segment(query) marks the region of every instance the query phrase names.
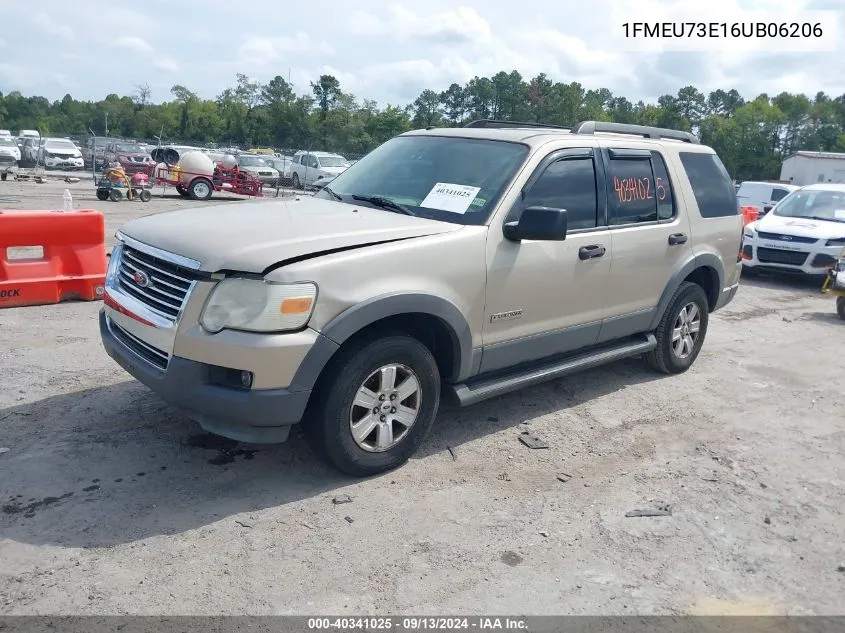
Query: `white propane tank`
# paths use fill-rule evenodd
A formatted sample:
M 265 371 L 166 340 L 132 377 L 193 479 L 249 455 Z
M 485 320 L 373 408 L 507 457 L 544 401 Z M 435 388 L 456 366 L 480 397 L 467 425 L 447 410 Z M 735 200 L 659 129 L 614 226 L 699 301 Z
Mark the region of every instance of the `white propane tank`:
M 234 168 L 237 163 L 236 157 L 231 154 L 225 154 L 222 159 L 222 164 L 225 169 L 230 170 Z
M 211 178 L 214 172 L 214 163 L 205 153 L 198 151 L 190 151 L 180 156 L 177 166 L 179 169 L 179 178 L 181 182 L 188 183 L 198 175 L 202 175 Z

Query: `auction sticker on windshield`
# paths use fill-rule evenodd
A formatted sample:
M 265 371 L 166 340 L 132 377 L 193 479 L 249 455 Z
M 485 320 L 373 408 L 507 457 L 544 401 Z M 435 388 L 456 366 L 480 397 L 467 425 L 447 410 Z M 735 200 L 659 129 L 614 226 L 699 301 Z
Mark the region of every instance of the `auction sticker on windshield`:
M 427 208 L 457 213 L 465 213 L 479 192 L 481 188 L 471 186 L 449 183 L 445 183 L 437 182 L 419 206 Z

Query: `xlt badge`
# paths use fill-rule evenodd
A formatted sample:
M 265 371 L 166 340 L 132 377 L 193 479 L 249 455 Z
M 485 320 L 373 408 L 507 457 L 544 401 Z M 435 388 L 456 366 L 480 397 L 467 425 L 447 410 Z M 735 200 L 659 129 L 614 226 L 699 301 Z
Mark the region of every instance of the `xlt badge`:
M 509 320 L 516 319 L 521 317 L 523 313 L 523 309 L 514 310 L 505 312 L 492 314 L 490 318 L 491 323 L 502 320 Z

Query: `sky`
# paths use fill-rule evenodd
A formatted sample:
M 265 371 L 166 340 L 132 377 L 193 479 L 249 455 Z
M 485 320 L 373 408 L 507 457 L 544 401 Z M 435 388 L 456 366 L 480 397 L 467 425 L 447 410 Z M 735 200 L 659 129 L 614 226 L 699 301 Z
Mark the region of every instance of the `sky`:
M 489 76 L 501 70 L 517 70 L 527 79 L 541 72 L 557 81 L 579 81 L 586 89 L 605 87 L 632 100 L 656 101 L 657 97 L 691 84 L 704 91 L 735 88 L 745 97 L 789 91 L 813 95 L 820 90 L 837 97 L 845 91 L 845 6 L 841 0 L 719 0 L 710 3 L 685 0 L 424 0 L 373 0 L 288 2 L 259 0 L 236 3 L 213 0 L 147 0 L 135 3 L 98 0 L 41 0 L 30 5 L 18 0 L 3 0 L 0 34 L 0 90 L 60 99 L 67 93 L 78 99 L 100 100 L 107 94 L 131 95 L 138 84 L 149 84 L 154 102 L 170 99 L 170 86 L 181 83 L 204 98 L 213 98 L 233 83 L 238 72 L 264 82 L 277 75 L 290 79 L 297 94 L 310 93 L 310 82 L 327 73 L 338 77 L 343 91 L 386 104 L 403 105 L 414 100 L 425 87 L 441 92 L 454 82 L 463 84 L 474 76 Z M 731 21 L 740 8 L 800 19 L 806 10 L 838 10 L 838 36 L 826 35 L 825 42 L 840 42 L 838 51 L 798 51 L 777 43 L 759 45 L 756 51 L 738 41 L 706 41 L 707 51 L 635 50 L 637 45 L 620 37 L 622 22 L 683 20 L 692 6 L 709 21 Z M 803 47 L 818 47 L 818 41 L 804 40 Z

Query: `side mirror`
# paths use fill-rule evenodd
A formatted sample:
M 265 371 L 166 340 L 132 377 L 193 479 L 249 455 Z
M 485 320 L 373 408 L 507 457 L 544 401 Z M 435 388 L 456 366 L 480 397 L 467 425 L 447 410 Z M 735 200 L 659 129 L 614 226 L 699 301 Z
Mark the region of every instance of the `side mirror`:
M 559 241 L 565 240 L 567 232 L 567 211 L 563 209 L 535 206 L 524 209 L 519 221 L 506 222 L 503 226 L 503 233 L 506 238 L 513 241 L 530 240 Z

